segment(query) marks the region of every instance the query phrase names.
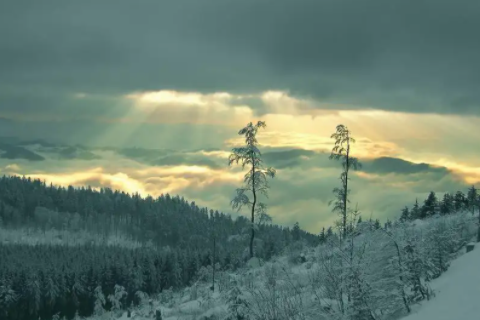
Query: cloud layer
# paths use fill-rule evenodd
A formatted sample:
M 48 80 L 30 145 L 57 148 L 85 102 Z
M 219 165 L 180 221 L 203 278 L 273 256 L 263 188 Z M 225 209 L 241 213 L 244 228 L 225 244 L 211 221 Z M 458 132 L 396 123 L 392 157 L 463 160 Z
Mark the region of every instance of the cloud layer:
M 55 108 L 67 94 L 98 94 L 115 96 L 143 90 L 151 91 L 160 89 L 201 92 L 257 93 L 269 90 L 289 90 L 295 96 L 313 97 L 324 102 L 342 103 L 352 108 L 372 108 L 397 111 L 460 114 L 479 114 L 480 50 L 477 33 L 480 28 L 480 4 L 474 0 L 449 1 L 445 0 L 342 1 L 322 0 L 231 1 L 213 0 L 202 2 L 194 0 L 162 1 L 147 0 L 135 7 L 127 0 L 116 1 L 114 11 L 109 4 L 91 0 L 76 2 L 48 0 L 37 3 L 20 0 L 2 2 L 0 13 L 0 34 L 3 40 L 0 45 L 0 77 L 2 105 L 15 104 L 17 108 L 32 108 L 31 97 L 35 97 L 36 103 Z
M 231 213 L 230 200 L 236 188 L 241 186 L 244 172 L 239 167 L 227 167 L 228 150 L 192 150 L 180 151 L 160 149 L 128 148 L 96 148 L 80 146 L 61 146 L 39 141 L 24 141 L 10 144 L 44 159 L 40 161 L 33 157 L 24 157 L 25 151 L 9 158 L 0 158 L 1 174 L 25 175 L 62 185 L 105 187 L 146 195 L 158 196 L 163 193 L 178 194 L 201 205 Z M 340 165 L 328 159 L 328 154 L 320 151 L 284 148 L 265 148 L 263 157 L 266 164 L 277 168 L 278 176 L 272 180 L 269 199 L 265 199 L 275 223 L 291 226 L 297 221 L 310 232 L 318 232 L 322 227 L 332 224 L 336 218 L 328 204 L 333 195 L 331 190 L 339 183 Z M 431 189 L 440 193 L 465 189 L 467 185 L 460 175 L 445 168 L 435 167 L 425 164 L 416 164 L 395 158 L 378 158 L 364 161 L 365 168 L 352 174 L 352 204 L 358 203 L 364 215 L 378 217 L 382 219 L 396 217 L 403 206 L 411 204 L 415 198 L 423 199 Z

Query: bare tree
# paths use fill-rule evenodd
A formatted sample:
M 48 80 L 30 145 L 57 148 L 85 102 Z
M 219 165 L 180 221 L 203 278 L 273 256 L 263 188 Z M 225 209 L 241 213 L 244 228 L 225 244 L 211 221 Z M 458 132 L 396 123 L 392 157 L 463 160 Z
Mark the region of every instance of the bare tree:
M 355 139 L 351 137 L 351 134 L 347 127 L 343 125 L 337 125 L 335 133 L 331 135 L 331 138 L 335 139 L 335 145 L 331 153 L 329 158 L 335 160 L 341 160 L 342 162 L 343 171 L 340 176 L 340 179 L 342 184 L 340 188 L 334 188 L 333 192 L 336 196 L 335 200 L 331 200 L 330 204 L 334 204 L 333 212 L 339 212 L 341 216 L 341 238 L 345 240 L 347 232 L 347 216 L 348 210 L 347 206 L 349 201 L 348 196 L 350 191 L 348 188 L 349 172 L 352 167 L 355 170 L 361 168 L 361 164 L 358 159 L 351 156 L 351 143 L 355 143 Z
M 243 169 L 246 166 L 250 168 L 244 177 L 244 187 L 236 189 L 236 194 L 234 198 L 231 202 L 233 209 L 239 210 L 244 206 L 251 208 L 251 235 L 249 249 L 251 259 L 253 256 L 253 243 L 255 235 L 255 215 L 262 216 L 266 213 L 266 205 L 258 201 L 259 192 L 268 198 L 267 191 L 269 187 L 267 181 L 267 177 L 273 178 L 277 172 L 272 167 L 264 168 L 260 152 L 257 146 L 258 142 L 256 136 L 258 129 L 267 127 L 264 121 L 258 121 L 255 125 L 251 122 L 245 127 L 240 130 L 237 134 L 245 136 L 245 146 L 232 149 L 232 153 L 229 157 L 229 165 L 241 163 Z M 246 193 L 250 191 L 252 194 L 252 202 Z

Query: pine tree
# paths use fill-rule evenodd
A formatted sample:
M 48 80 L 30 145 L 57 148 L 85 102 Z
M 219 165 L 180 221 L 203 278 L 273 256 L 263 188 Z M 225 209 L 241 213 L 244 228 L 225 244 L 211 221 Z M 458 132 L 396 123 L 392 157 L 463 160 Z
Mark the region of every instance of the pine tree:
M 37 314 L 40 309 L 41 303 L 41 291 L 40 284 L 37 273 L 32 272 L 27 275 L 25 283 L 25 288 L 23 288 L 23 292 L 25 292 L 27 298 L 28 296 L 29 304 L 28 314 L 35 318 Z
M 468 189 L 467 198 L 466 196 L 467 206 L 468 208 L 471 212 L 473 216 L 475 213 L 475 208 L 477 207 L 480 212 L 479 201 L 479 197 L 478 188 L 477 190 L 473 184 L 472 187 Z
M 260 215 L 266 211 L 266 205 L 257 201 L 258 192 L 263 194 L 264 196 L 268 196 L 267 191 L 269 187 L 267 181 L 267 177 L 274 178 L 276 171 L 272 167 L 264 168 L 261 153 L 257 147 L 258 142 L 256 136 L 259 128 L 265 128 L 266 124 L 262 121 L 258 121 L 255 125 L 251 122 L 237 133 L 245 136 L 245 147 L 232 148 L 232 153 L 229 157 L 229 165 L 241 163 L 243 168 L 247 166 L 251 167 L 244 177 L 245 187 L 236 189 L 236 195 L 231 202 L 233 208 L 239 210 L 244 206 L 251 208 L 251 233 L 249 249 L 250 258 L 253 258 L 253 243 L 255 235 L 255 215 Z M 253 199 L 251 202 L 246 193 L 249 190 L 252 194 Z
M 96 316 L 100 316 L 104 314 L 105 312 L 104 305 L 105 307 L 106 300 L 101 286 L 97 286 L 94 291 L 94 315 Z
M 11 284 L 6 281 L 2 279 L 0 279 L 0 318 L 8 319 L 9 317 L 9 310 L 14 306 L 18 299 L 18 295 L 16 293 L 12 288 Z
M 454 201 L 453 196 L 448 193 L 445 193 L 441 202 L 440 207 L 440 214 L 442 215 L 446 215 L 452 213 L 454 210 Z
M 410 213 L 411 220 L 421 219 L 420 218 L 420 210 L 419 206 L 418 199 L 416 199 L 414 204 Z
M 405 291 L 406 284 L 405 263 L 401 248 L 403 246 L 392 231 L 380 229 L 370 234 L 369 250 L 365 254 L 367 255 L 364 259 L 365 278 L 368 285 L 365 289 L 369 294 L 368 304 L 371 305 L 373 310 L 379 310 L 387 318 L 388 313 L 395 314 L 401 309 L 405 309 L 410 313 L 410 309 L 407 299 L 407 295 Z
M 429 290 L 423 279 L 425 279 L 426 275 L 425 268 L 426 263 L 425 263 L 421 253 L 419 252 L 417 239 L 407 238 L 404 248 L 404 252 L 406 271 L 406 278 L 407 286 L 411 289 L 407 295 L 407 299 L 409 303 L 417 302 L 424 299 L 428 297 Z
M 299 224 L 297 221 L 294 225 L 293 229 L 292 230 L 292 237 L 294 241 L 299 241 L 300 239 L 300 229 Z
M 54 305 L 56 300 L 59 295 L 59 289 L 57 285 L 54 281 L 51 276 L 47 275 L 45 280 L 44 287 L 44 296 L 46 300 L 46 305 L 51 309 Z
M 455 235 L 450 228 L 446 224 L 444 220 L 440 220 L 433 225 L 427 232 L 425 237 L 426 241 L 426 255 L 428 263 L 428 273 L 426 278 L 428 281 L 437 278 L 449 268 L 452 253 L 453 253 L 456 246 L 456 239 Z
M 435 194 L 432 190 L 428 196 L 423 205 L 420 211 L 420 218 L 422 219 L 435 215 L 437 206 L 438 206 L 438 202 Z
M 388 220 L 386 221 L 384 226 L 385 230 L 391 229 L 393 224 L 392 225 L 392 221 L 390 219 L 386 219 Z
M 127 295 L 127 292 L 126 292 L 124 287 L 119 285 L 115 285 L 114 290 L 114 294 L 108 296 L 108 300 L 109 300 L 112 306 L 112 310 L 116 311 L 122 309 L 122 305 L 124 304 L 124 300 Z
M 327 230 L 325 238 L 327 239 L 332 237 L 333 235 L 333 231 L 331 226 L 327 228 Z
M 326 239 L 325 227 L 323 227 L 322 230 L 319 235 L 319 241 L 320 243 L 324 243 Z
M 406 205 L 404 209 L 402 209 L 400 220 L 401 222 L 405 222 L 410 220 L 411 219 L 410 212 L 407 206 Z
M 454 200 L 454 206 L 455 212 L 458 212 L 466 208 L 466 198 L 462 191 L 458 191 L 455 193 Z
M 341 124 L 336 127 L 336 132 L 331 135 L 331 138 L 335 139 L 335 145 L 332 150 L 329 158 L 335 160 L 341 160 L 342 164 L 343 170 L 340 176 L 341 182 L 341 187 L 332 189 L 335 196 L 335 200 L 330 201 L 330 204 L 334 203 L 333 212 L 338 212 L 341 217 L 341 228 L 340 235 L 342 239 L 346 239 L 347 231 L 348 202 L 349 203 L 348 195 L 350 191 L 348 185 L 350 168 L 356 170 L 361 168 L 361 164 L 357 158 L 351 156 L 351 144 L 355 143 L 355 139 L 351 137 L 351 133 L 346 126 Z

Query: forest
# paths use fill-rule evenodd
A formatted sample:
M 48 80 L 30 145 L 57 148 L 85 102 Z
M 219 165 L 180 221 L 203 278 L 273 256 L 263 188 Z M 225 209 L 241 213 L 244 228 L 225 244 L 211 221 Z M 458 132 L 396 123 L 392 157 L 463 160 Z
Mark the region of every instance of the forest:
M 89 187 L 76 188 L 48 185 L 44 182 L 23 177 L 3 176 L 0 180 L 0 220 L 3 233 L 12 230 L 46 233 L 53 230 L 64 230 L 74 236 L 86 231 L 94 236 L 99 241 L 91 241 L 79 246 L 70 247 L 65 245 L 6 243 L 0 243 L 0 319 L 48 319 L 54 315 L 59 315 L 68 319 L 92 315 L 99 300 L 103 309 L 110 310 L 117 302 L 124 308 L 140 303 L 142 295 L 150 295 L 187 286 L 198 280 L 213 263 L 212 246 L 216 237 L 215 266 L 217 270 L 234 270 L 244 265 L 248 258 L 247 251 L 249 223 L 243 215 L 233 219 L 230 215 L 202 208 L 177 196 L 173 197 L 167 194 L 155 199 L 103 188 L 97 191 Z M 258 224 L 258 236 L 255 242 L 255 255 L 267 261 L 272 257 L 284 253 L 287 247 L 302 242 L 312 247 L 329 239 L 338 235 L 331 226 L 314 235 L 301 230 L 298 223 L 292 228 L 285 228 L 270 223 Z M 445 194 L 440 202 L 432 191 L 420 206 L 417 200 L 411 208 L 406 207 L 401 212 L 398 221 L 387 221 L 382 227 L 379 220 L 370 221 L 373 229 L 388 228 L 400 221 L 423 219 L 437 214 L 446 215 L 476 208 L 469 199 L 478 192 L 473 186 L 466 194 L 460 191 L 453 195 Z M 134 249 L 118 245 L 106 245 L 103 240 L 114 234 L 121 235 L 138 244 Z M 355 225 L 361 224 L 361 215 Z
M 248 240 L 249 221 L 243 215 L 234 219 L 229 215 L 197 206 L 177 196 L 163 195 L 156 199 L 103 188 L 97 191 L 89 187 L 76 188 L 48 185 L 44 182 L 23 177 L 3 176 L 0 181 L 0 233 L 10 230 L 21 230 L 26 233 L 36 231 L 46 233 L 52 230 L 68 231 L 72 237 L 85 231 L 96 236 L 96 240 L 74 247 L 39 244 L 29 245 L 14 243 L 0 243 L 0 319 L 46 319 L 57 313 L 70 319 L 77 313 L 81 316 L 91 315 L 94 308 L 95 289 L 100 285 L 102 294 L 106 297 L 114 293 L 115 285 L 123 286 L 126 291 L 124 306 L 137 303 L 134 293 L 139 292 L 150 294 L 186 286 L 196 279 L 201 268 L 212 264 L 213 236 L 216 240 L 214 261 L 219 270 L 227 268 L 233 270 L 243 265 L 248 257 L 245 251 Z M 268 223 L 257 223 L 259 237 L 255 240 L 256 256 L 266 260 L 282 252 L 291 242 L 303 240 L 312 245 L 319 243 L 319 237 L 301 230 L 297 223 L 292 229 Z M 113 235 L 120 235 L 137 244 L 136 248 L 104 245 L 107 238 Z M 104 306 L 108 311 L 111 307 L 111 303 L 107 300 Z

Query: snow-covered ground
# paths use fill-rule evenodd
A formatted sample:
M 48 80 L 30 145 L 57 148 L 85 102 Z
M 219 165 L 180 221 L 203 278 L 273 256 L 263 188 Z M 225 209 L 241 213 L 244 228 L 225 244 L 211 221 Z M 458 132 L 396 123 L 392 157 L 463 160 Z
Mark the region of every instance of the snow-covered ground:
M 435 291 L 435 296 L 430 301 L 426 301 L 415 307 L 411 314 L 400 320 L 477 320 L 480 316 L 480 246 L 477 245 L 473 251 L 462 255 L 451 263 L 451 267 L 439 278 L 431 282 L 430 287 Z M 172 308 L 167 308 L 154 301 L 154 309 L 162 309 L 163 319 L 167 320 L 186 319 L 201 319 L 209 316 L 213 314 L 226 314 L 226 307 L 222 302 L 221 296 L 218 293 L 214 294 L 210 303 L 211 308 L 206 308 L 202 306 L 201 299 L 186 301 Z M 132 318 L 128 318 L 125 312 L 118 320 L 141 319 L 147 319 L 139 315 L 139 310 L 133 312 Z M 148 314 L 149 307 L 146 307 L 142 314 Z
M 480 319 L 480 246 L 477 244 L 476 248 L 472 251 L 461 256 L 452 262 L 451 267 L 442 276 L 431 283 L 431 287 L 434 291 L 436 295 L 433 299 L 422 304 L 419 309 L 401 320 L 475 320 Z
M 357 250 L 361 250 L 364 243 L 370 253 L 364 253 L 364 262 L 358 262 L 358 266 L 366 273 L 362 276 L 365 281 L 370 281 L 374 288 L 369 299 L 371 310 L 375 310 L 376 320 L 467 320 L 480 319 L 480 255 L 480 243 L 471 252 L 465 253 L 465 243 L 475 238 L 478 218 L 466 213 L 452 216 L 435 218 L 409 223 L 403 228 L 397 228 L 389 236 L 383 232 L 370 233 L 366 232 L 356 238 Z M 247 298 L 249 306 L 243 312 L 253 315 L 252 319 L 297 320 L 350 319 L 350 315 L 338 313 L 338 301 L 329 292 L 327 287 L 333 285 L 339 271 L 336 262 L 328 263 L 329 258 L 334 252 L 324 246 L 313 248 L 306 246 L 299 246 L 286 251 L 284 255 L 266 263 L 254 262 L 250 261 L 249 266 L 235 272 L 218 272 L 216 278 L 215 293 L 210 292 L 210 271 L 205 271 L 206 278 L 198 280 L 195 286 L 174 292 L 168 291 L 151 298 L 151 306 L 147 301 L 142 306 L 134 309 L 129 319 L 126 312 L 115 313 L 109 312 L 103 315 L 89 318 L 90 320 L 117 319 L 124 320 L 133 319 L 137 320 L 154 318 L 154 310 L 161 310 L 163 320 L 187 320 L 226 319 L 232 312 L 227 306 L 232 306 L 232 293 L 235 287 L 239 289 L 233 296 Z M 429 300 L 410 304 L 412 311 L 408 315 L 402 302 L 397 283 L 398 273 L 391 279 L 375 276 L 379 272 L 386 272 L 385 277 L 394 270 L 381 270 L 390 265 L 381 263 L 387 256 L 396 257 L 392 238 L 402 247 L 409 243 L 407 238 L 415 241 L 420 260 L 434 264 L 440 249 L 447 245 L 460 251 L 450 255 L 443 249 L 444 259 L 452 260 L 447 270 L 438 277 L 424 285 L 433 290 L 434 296 Z M 306 262 L 291 259 L 301 255 Z M 368 270 L 375 271 L 373 276 Z

